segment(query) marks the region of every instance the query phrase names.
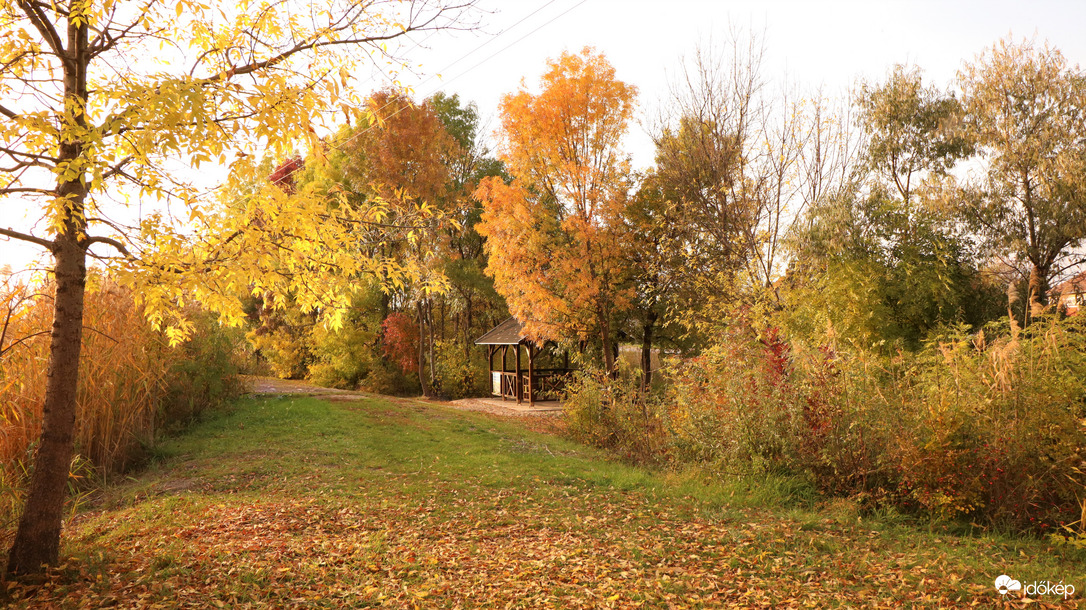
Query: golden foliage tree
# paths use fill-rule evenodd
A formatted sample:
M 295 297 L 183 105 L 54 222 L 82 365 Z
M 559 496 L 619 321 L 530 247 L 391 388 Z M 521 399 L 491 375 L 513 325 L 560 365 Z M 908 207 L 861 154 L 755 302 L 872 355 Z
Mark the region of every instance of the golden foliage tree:
M 498 178 L 485 179 L 475 193 L 485 206 L 479 230 L 488 240 L 489 271 L 514 315 L 525 323 L 525 332 L 538 339 L 582 338 L 597 337 L 601 342 L 605 366 L 610 370 L 614 367 L 614 317 L 630 300 L 620 257 L 615 255 L 622 249 L 620 216 L 630 189 L 629 160 L 620 150 L 633 111 L 636 88 L 617 79 L 613 68 L 603 55 L 588 47 L 578 54 L 565 53 L 548 63 L 538 94 L 524 89 L 505 96 L 500 104 L 502 156 L 514 181 L 508 185 Z
M 375 267 L 379 262 L 349 256 L 343 230 L 319 228 L 329 217 L 329 207 L 311 198 L 298 206 L 282 198 L 255 198 L 218 216 L 201 203 L 200 177 L 177 168 L 233 160 L 236 174 L 253 176 L 259 169 L 251 150 L 262 148 L 274 157 L 284 158 L 298 140 L 314 143 L 329 114 L 358 105 L 348 89 L 351 72 L 363 62 L 387 56 L 386 45 L 409 32 L 453 26 L 473 1 L 443 0 L 328 2 L 242 0 L 230 3 L 88 0 L 45 3 L 32 0 L 0 0 L 0 198 L 27 197 L 39 202 L 45 233 L 0 227 L 0 235 L 36 244 L 53 254 L 56 295 L 42 433 L 25 510 L 9 558 L 8 571 L 27 574 L 57 561 L 66 481 L 72 453 L 88 254 L 101 257 L 100 247 L 111 246 L 158 283 L 141 293 L 156 321 L 171 320 L 166 311 L 178 289 L 190 288 L 208 295 L 294 287 L 314 304 L 340 301 L 346 289 L 327 278 L 337 270 Z M 152 213 L 139 205 L 157 200 L 184 205 L 184 213 Z M 179 216 L 202 230 L 205 242 L 193 245 L 191 230 L 182 231 L 167 220 Z M 351 212 L 354 222 L 381 218 L 380 209 Z

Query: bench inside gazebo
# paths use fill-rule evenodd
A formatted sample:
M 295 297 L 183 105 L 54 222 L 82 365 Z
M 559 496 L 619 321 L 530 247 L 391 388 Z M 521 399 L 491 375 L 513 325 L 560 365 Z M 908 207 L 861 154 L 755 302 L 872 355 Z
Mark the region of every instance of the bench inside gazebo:
M 560 365 L 556 344 L 549 342 L 539 345 L 527 338 L 523 333 L 524 325 L 514 317 L 510 317 L 475 341 L 476 345 L 486 345 L 493 395 L 506 400 L 516 400 L 518 404 L 526 402 L 533 406 L 536 402 L 558 400 L 565 386 L 565 382 L 570 372 L 568 352 L 562 352 Z

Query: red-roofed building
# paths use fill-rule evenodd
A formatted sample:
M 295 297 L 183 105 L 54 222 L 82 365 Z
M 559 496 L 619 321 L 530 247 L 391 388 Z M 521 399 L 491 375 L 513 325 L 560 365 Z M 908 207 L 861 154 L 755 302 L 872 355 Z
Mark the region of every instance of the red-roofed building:
M 1076 314 L 1082 306 L 1086 306 L 1086 272 L 1082 272 L 1071 279 L 1062 283 L 1052 290 L 1053 301 L 1056 301 L 1058 308 L 1065 310 L 1068 315 Z

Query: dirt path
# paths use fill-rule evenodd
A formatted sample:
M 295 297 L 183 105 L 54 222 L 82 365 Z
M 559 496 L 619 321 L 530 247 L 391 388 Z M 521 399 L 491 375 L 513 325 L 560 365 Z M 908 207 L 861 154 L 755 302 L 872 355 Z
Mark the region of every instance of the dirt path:
M 259 395 L 292 395 L 320 397 L 335 401 L 352 400 L 367 398 L 379 398 L 387 400 L 437 406 L 465 410 L 483 412 L 506 417 L 522 417 L 557 416 L 561 415 L 560 403 L 550 403 L 545 406 L 534 409 L 518 406 L 514 402 L 504 403 L 500 400 L 472 398 L 449 401 L 422 398 L 406 398 L 392 397 L 364 392 L 321 387 L 303 380 L 286 380 L 272 377 L 254 376 L 242 376 L 251 389 L 251 393 Z

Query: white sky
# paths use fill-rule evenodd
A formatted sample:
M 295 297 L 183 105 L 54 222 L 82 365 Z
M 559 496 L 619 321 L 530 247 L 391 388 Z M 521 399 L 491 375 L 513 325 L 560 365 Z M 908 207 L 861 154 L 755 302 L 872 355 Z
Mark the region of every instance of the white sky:
M 666 94 L 668 78 L 677 71 L 681 57 L 690 54 L 700 40 L 723 39 L 731 27 L 761 32 L 767 52 L 764 74 L 771 86 L 791 81 L 807 91 L 821 86 L 826 94 L 842 93 L 859 78 L 881 80 L 894 63 L 910 63 L 922 67 L 929 82 L 943 86 L 950 84 L 964 61 L 970 60 L 1004 36 L 1033 37 L 1057 46 L 1073 64 L 1086 65 L 1086 0 L 1017 1 L 1001 0 L 955 1 L 823 0 L 668 0 L 480 0 L 487 11 L 482 32 L 434 35 L 410 55 L 422 65 L 423 78 L 405 81 L 420 98 L 440 89 L 477 103 L 491 130 L 497 125 L 496 110 L 501 95 L 516 90 L 523 78 L 533 87 L 545 68 L 545 59 L 590 45 L 605 53 L 623 80 L 639 87 L 642 109 L 649 113 Z M 0 267 L 25 268 L 41 252 L 0 238 Z M 651 163 L 652 145 L 641 128 L 633 127 L 627 144 L 638 166 Z M 25 230 L 28 220 L 4 210 L 13 207 L 0 202 L 0 226 Z M 380 88 L 382 83 L 368 81 L 366 88 Z M 441 73 L 425 82 L 426 75 Z

